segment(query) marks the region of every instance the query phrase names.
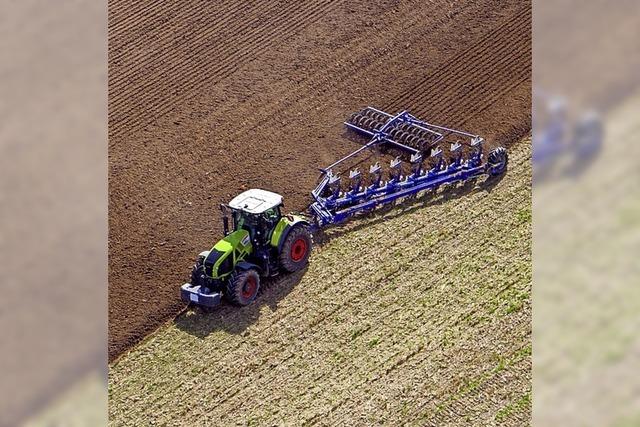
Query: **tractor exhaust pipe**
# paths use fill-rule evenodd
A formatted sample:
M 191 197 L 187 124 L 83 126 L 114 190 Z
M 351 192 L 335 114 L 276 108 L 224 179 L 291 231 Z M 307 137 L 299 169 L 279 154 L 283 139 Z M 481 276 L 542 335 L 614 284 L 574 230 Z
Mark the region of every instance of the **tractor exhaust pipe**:
M 224 204 L 220 204 L 220 208 L 222 213 L 223 229 L 224 234 L 226 237 L 229 233 L 229 218 L 227 214 L 228 210 L 227 211 L 227 206 Z

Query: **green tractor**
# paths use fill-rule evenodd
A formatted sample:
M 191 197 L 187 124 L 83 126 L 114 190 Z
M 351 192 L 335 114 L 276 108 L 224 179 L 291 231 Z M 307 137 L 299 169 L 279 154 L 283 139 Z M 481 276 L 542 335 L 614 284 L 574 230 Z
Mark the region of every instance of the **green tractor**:
M 282 272 L 293 272 L 303 269 L 307 264 L 312 248 L 312 240 L 309 222 L 299 215 L 282 215 L 283 201 L 282 195 L 259 189 L 251 189 L 238 195 L 227 205 L 221 205 L 225 237 L 213 246 L 211 250 L 200 253 L 192 270 L 191 282 L 181 286 L 181 296 L 183 300 L 207 307 L 217 306 L 223 297 L 233 304 L 242 306 L 250 304 L 254 301 L 259 291 L 261 278 L 274 276 Z M 229 212 L 231 215 L 233 230 L 229 226 Z

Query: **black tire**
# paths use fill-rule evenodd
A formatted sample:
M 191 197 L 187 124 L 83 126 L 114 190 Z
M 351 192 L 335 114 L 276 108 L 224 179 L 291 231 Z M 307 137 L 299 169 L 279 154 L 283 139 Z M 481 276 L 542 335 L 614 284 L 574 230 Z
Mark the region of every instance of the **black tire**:
M 255 269 L 250 269 L 246 270 L 234 270 L 228 280 L 226 287 L 225 298 L 232 304 L 240 306 L 245 306 L 251 304 L 257 297 L 260 285 L 260 277 L 258 273 Z
M 498 147 L 489 153 L 488 160 L 488 167 L 490 175 L 494 176 L 502 174 L 506 169 L 508 161 L 508 154 L 506 149 L 502 147 Z
M 191 281 L 190 283 L 195 286 L 201 285 L 201 277 L 204 273 L 204 268 L 202 264 L 197 264 L 193 266 L 191 274 Z
M 295 272 L 301 270 L 307 265 L 312 249 L 312 241 L 311 234 L 307 227 L 301 226 L 297 226 L 289 232 L 282 246 L 279 256 L 279 261 L 282 268 L 288 272 Z

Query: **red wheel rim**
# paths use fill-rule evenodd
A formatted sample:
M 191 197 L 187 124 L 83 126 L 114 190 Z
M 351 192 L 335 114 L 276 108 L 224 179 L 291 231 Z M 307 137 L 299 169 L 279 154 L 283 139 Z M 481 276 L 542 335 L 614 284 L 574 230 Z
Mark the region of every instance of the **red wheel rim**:
M 305 256 L 307 252 L 307 244 L 305 239 L 299 238 L 292 244 L 291 249 L 291 258 L 294 262 L 298 262 L 302 260 Z
M 250 298 L 255 294 L 257 287 L 257 283 L 256 279 L 252 276 L 249 276 L 246 281 L 242 289 L 242 297 L 246 299 Z

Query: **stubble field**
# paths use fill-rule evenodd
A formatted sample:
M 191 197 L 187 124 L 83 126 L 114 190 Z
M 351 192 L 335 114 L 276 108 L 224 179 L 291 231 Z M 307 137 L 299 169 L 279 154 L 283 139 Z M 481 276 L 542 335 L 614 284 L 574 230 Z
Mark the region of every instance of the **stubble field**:
M 333 231 L 313 256 L 308 270 L 268 285 L 255 305 L 239 309 L 228 305 L 209 313 L 193 308 L 163 327 L 111 366 L 110 375 L 110 418 L 112 425 L 371 425 L 375 424 L 452 425 L 526 425 L 530 419 L 531 379 L 531 178 L 529 141 L 513 147 L 509 172 L 500 180 L 484 181 L 426 197 L 417 204 L 393 210 Z

